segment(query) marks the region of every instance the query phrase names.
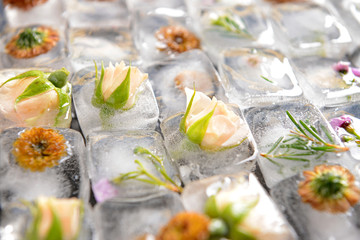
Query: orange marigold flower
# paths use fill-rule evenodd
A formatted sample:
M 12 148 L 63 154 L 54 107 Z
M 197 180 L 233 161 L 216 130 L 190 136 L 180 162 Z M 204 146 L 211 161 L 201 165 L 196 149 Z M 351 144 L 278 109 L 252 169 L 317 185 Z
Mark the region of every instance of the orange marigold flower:
M 59 35 L 57 31 L 49 27 L 43 26 L 32 28 L 26 28 L 20 32 L 9 41 L 6 46 L 5 49 L 8 54 L 16 58 L 31 58 L 45 53 L 51 50 L 57 43 L 59 39 Z
M 48 1 L 49 0 L 4 0 L 3 2 L 4 6 L 6 5 L 10 5 L 10 6 L 19 8 L 23 10 L 27 10 L 31 9 L 31 8 L 44 3 Z
M 355 178 L 348 169 L 336 165 L 320 165 L 315 167 L 313 171 L 304 171 L 303 173 L 305 180 L 301 182 L 298 187 L 298 192 L 304 203 L 309 203 L 314 208 L 320 211 L 325 211 L 333 213 L 340 213 L 345 212 L 359 201 L 360 197 L 360 189 L 355 184 Z
M 160 232 L 157 237 L 157 240 L 207 240 L 209 237 L 209 232 L 208 228 L 210 223 L 210 219 L 206 216 L 201 214 L 188 212 L 184 212 L 178 214 L 172 218 L 166 226 L 162 228 Z
M 193 49 L 201 48 L 200 47 L 200 42 L 198 38 L 192 33 L 185 28 L 181 26 L 167 26 L 161 28 L 155 33 L 155 37 L 161 42 L 163 43 L 172 51 L 180 53 Z M 164 50 L 167 48 L 159 48 L 159 50 Z
M 46 167 L 50 168 L 57 165 L 60 159 L 67 154 L 67 148 L 66 141 L 63 135 L 52 129 L 37 128 L 33 128 L 23 132 L 20 136 L 14 143 L 12 152 L 16 158 L 16 162 L 22 167 L 28 169 L 32 171 L 44 171 Z

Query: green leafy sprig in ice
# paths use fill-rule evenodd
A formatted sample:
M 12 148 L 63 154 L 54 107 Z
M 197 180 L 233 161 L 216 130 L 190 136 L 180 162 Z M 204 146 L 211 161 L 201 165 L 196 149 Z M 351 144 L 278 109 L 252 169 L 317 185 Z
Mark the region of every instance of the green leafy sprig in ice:
M 325 134 L 327 139 L 322 138 L 318 130 L 313 126 L 308 124 L 301 120 L 297 121 L 291 114 L 290 112 L 286 111 L 286 113 L 289 118 L 295 126 L 295 130 L 291 130 L 289 134 L 285 136 L 282 136 L 275 142 L 267 153 L 261 153 L 260 155 L 275 164 L 282 167 L 283 165 L 273 159 L 280 159 L 308 163 L 310 162 L 309 157 L 313 158 L 318 159 L 322 157 L 325 153 L 330 152 L 336 153 L 348 151 L 350 148 L 334 144 L 334 140 L 331 135 L 325 127 L 321 125 L 321 129 Z
M 219 26 L 230 32 L 235 33 L 243 37 L 250 38 L 252 38 L 251 34 L 246 30 L 245 26 L 241 26 L 241 25 L 245 25 L 235 18 L 229 14 L 226 14 L 219 16 L 215 19 L 212 20 L 211 23 L 213 25 Z
M 161 157 L 154 154 L 147 149 L 142 147 L 137 147 L 134 149 L 134 153 L 140 156 L 142 156 L 147 160 L 151 161 L 156 170 L 161 174 L 161 178 L 158 177 L 150 173 L 139 160 L 135 160 L 135 162 L 138 166 L 137 170 L 119 175 L 118 177 L 112 180 L 115 184 L 119 184 L 123 182 L 131 179 L 147 183 L 154 185 L 162 186 L 172 191 L 180 193 L 183 191 L 183 188 L 176 183 L 168 174 L 165 169 L 163 160 Z

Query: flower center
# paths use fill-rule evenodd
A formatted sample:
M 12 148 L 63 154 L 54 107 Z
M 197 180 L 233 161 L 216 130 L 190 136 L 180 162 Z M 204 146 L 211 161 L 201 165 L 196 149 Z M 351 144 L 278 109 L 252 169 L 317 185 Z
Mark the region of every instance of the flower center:
M 44 39 L 44 33 L 38 31 L 37 32 L 35 28 L 27 28 L 22 32 L 20 33 L 19 37 L 16 42 L 16 45 L 20 48 L 33 48 L 34 46 L 42 44 Z
M 343 190 L 345 189 L 344 179 L 340 176 L 330 172 L 328 172 L 322 174 L 313 180 L 312 185 L 313 188 L 316 193 L 323 198 L 330 198 L 334 199 L 341 198 L 343 194 Z
M 49 154 L 45 154 L 44 151 L 48 146 L 48 142 L 45 140 L 43 139 L 38 142 L 33 144 L 32 145 L 31 147 L 37 152 L 43 156 L 47 156 Z
M 347 120 L 343 122 L 340 126 L 340 127 L 346 129 L 350 124 L 351 126 L 351 121 Z

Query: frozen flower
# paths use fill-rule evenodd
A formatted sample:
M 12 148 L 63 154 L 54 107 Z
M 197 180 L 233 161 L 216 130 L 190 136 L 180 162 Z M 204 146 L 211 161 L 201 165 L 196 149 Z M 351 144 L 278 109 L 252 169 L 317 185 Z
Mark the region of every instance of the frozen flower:
M 1 100 L 0 105 L 0 112 L 6 119 L 10 120 L 20 126 L 46 126 L 69 127 L 71 120 L 70 107 L 71 109 L 71 100 L 70 93 L 71 85 L 67 81 L 68 71 L 64 68 L 51 73 L 47 73 L 37 70 L 31 70 L 16 76 L 0 84 L 0 96 Z
M 28 10 L 36 6 L 44 3 L 48 1 L 49 0 L 4 0 L 3 2 L 4 6 L 9 5 L 13 7 L 15 7 L 19 8 L 23 10 Z
M 330 120 L 330 123 L 334 130 L 338 131 L 341 128 L 345 129 L 347 132 L 353 135 L 358 139 L 360 139 L 360 137 L 357 133 L 352 124 L 352 118 L 349 116 L 347 115 L 343 115 L 337 118 L 334 118 Z
M 334 165 L 320 165 L 315 167 L 313 171 L 304 171 L 303 173 L 305 180 L 299 183 L 298 192 L 301 197 L 303 202 L 309 204 L 314 208 L 320 211 L 325 211 L 333 213 L 340 213 L 345 212 L 359 201 L 360 197 L 360 189 L 355 184 L 355 178 L 350 171 L 340 166 Z
M 352 72 L 356 77 L 360 77 L 360 69 L 356 68 L 351 68 Z
M 117 189 L 111 184 L 111 182 L 106 179 L 101 179 L 95 184 L 94 184 L 92 188 L 94 193 L 95 198 L 97 202 L 102 202 L 108 199 L 115 197 L 118 193 Z
M 7 53 L 16 58 L 31 58 L 45 53 L 51 50 L 57 43 L 59 39 L 59 35 L 57 31 L 49 27 L 41 26 L 40 27 L 26 28 L 12 38 L 6 46 L 5 49 Z
M 156 239 L 161 240 L 171 240 L 175 239 L 180 240 L 205 240 L 209 239 L 209 229 L 210 219 L 204 215 L 198 213 L 186 212 L 182 212 L 173 217 L 166 226 L 162 228 Z
M 248 129 L 242 119 L 232 111 L 229 108 L 226 104 L 221 101 L 219 101 L 214 97 L 211 99 L 201 92 L 197 92 L 186 88 L 185 90 L 187 98 L 187 107 L 186 112 L 181 122 L 180 127 L 181 131 L 185 132 L 189 139 L 193 142 L 199 144 L 203 148 L 216 150 L 221 148 L 237 146 L 239 144 L 248 136 Z
M 169 49 L 170 51 L 181 53 L 192 49 L 196 49 L 200 48 L 200 41 L 195 35 L 185 28 L 181 26 L 166 26 L 161 28 L 155 33 L 155 37 L 165 46 L 158 47 L 160 51 L 161 50 Z
M 82 204 L 81 200 L 75 198 L 67 199 L 61 199 L 40 197 L 36 202 L 35 206 L 31 205 L 30 208 L 32 212 L 33 216 L 33 221 L 28 231 L 27 239 L 32 239 L 43 240 L 48 239 L 67 240 L 71 240 L 76 239 L 80 229 L 81 224 L 82 212 Z
M 115 67 L 110 63 L 108 68 L 104 69 L 103 65 L 102 67 L 100 79 L 98 77 L 97 70 L 97 66 L 95 66 L 96 70 L 96 84 L 94 96 L 92 102 L 94 106 L 99 107 L 105 107 L 115 109 L 119 109 L 123 110 L 130 109 L 135 103 L 138 90 L 141 84 L 148 78 L 148 74 L 142 72 L 136 67 L 127 67 L 124 62 L 119 63 L 121 64 L 116 63 Z
M 17 163 L 22 167 L 26 169 L 30 169 L 32 171 L 44 171 L 46 167 L 50 168 L 56 166 L 61 158 L 67 155 L 67 147 L 66 142 L 64 136 L 60 134 L 56 131 L 52 129 L 37 128 L 33 128 L 23 132 L 18 139 L 14 142 L 12 152 L 15 157 Z
M 333 69 L 338 72 L 345 74 L 347 73 L 349 69 L 349 65 L 351 65 L 347 62 L 343 62 L 341 61 L 333 65 Z

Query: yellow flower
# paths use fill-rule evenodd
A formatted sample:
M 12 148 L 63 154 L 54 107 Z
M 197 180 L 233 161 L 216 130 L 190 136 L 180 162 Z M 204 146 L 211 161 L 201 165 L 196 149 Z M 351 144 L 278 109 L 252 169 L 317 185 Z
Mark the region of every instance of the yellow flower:
M 198 213 L 184 212 L 178 214 L 172 218 L 166 226 L 162 228 L 156 239 L 159 240 L 205 240 L 209 239 L 209 229 L 210 219 L 204 215 Z
M 33 210 L 34 218 L 34 222 L 29 230 L 29 234 L 33 236 L 35 235 L 38 240 L 48 239 L 65 240 L 71 240 L 76 239 L 81 225 L 82 209 L 82 204 L 81 200 L 75 198 L 67 199 L 61 199 L 40 197 L 37 201 L 34 209 Z M 51 234 L 55 235 L 57 236 L 48 236 Z M 53 230 L 52 234 L 50 230 Z
M 14 143 L 12 152 L 14 155 L 18 164 L 22 167 L 26 169 L 30 169 L 32 171 L 44 171 L 46 167 L 50 168 L 54 166 L 58 165 L 58 161 L 67 154 L 66 149 L 67 151 L 66 141 L 64 137 L 56 131 L 52 129 L 37 128 L 34 128 L 24 131 L 20 136 Z
M 350 171 L 340 166 L 334 165 L 320 165 L 315 167 L 313 171 L 304 171 L 303 173 L 305 180 L 299 183 L 298 192 L 304 203 L 309 203 L 314 208 L 320 211 L 325 211 L 333 213 L 340 213 L 345 212 L 359 201 L 360 197 L 360 189 L 355 184 L 355 178 Z

